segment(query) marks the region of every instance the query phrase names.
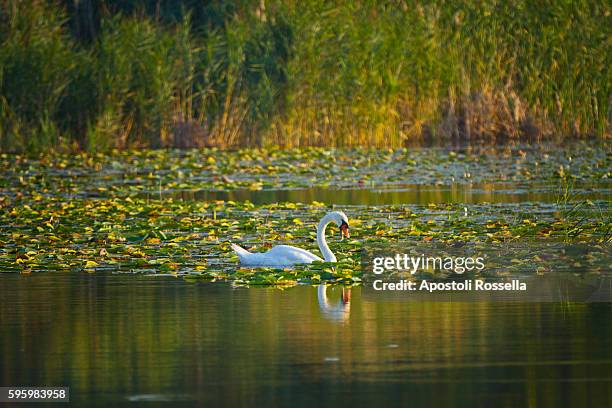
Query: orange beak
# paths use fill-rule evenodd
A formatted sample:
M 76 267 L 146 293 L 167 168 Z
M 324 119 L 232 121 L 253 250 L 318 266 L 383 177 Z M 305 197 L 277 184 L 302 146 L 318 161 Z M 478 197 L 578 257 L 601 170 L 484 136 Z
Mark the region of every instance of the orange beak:
M 342 224 L 340 228 L 341 230 L 341 238 L 343 237 L 350 238 L 349 228 L 348 225 L 344 224 Z

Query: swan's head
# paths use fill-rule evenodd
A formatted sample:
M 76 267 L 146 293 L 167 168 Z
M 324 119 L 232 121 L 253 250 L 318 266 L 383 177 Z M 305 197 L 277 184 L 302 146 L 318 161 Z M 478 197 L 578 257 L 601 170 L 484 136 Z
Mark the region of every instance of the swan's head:
M 335 211 L 328 214 L 332 219 L 339 227 L 341 232 L 341 239 L 345 238 L 350 238 L 348 219 L 345 213 L 341 211 Z

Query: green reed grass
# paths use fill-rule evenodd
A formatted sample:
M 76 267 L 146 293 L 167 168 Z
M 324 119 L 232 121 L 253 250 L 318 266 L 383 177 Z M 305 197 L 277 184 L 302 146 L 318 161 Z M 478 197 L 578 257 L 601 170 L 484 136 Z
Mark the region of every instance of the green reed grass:
M 369 1 L 227 1 L 195 7 L 191 1 L 159 2 L 143 0 L 124 2 L 5 0 L 0 3 L 0 149 L 7 151 L 37 151 L 51 147 L 105 150 L 110 148 L 220 145 L 346 146 L 357 145 L 399 146 L 425 139 L 443 142 L 447 140 L 487 141 L 579 137 L 610 137 L 610 8 L 606 1 L 446 1 L 442 0 L 385 2 Z

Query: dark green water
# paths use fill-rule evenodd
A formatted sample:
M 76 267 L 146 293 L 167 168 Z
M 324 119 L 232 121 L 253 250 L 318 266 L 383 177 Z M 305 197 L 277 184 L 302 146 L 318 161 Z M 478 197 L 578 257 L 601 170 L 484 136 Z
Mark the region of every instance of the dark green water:
M 284 290 L 260 288 L 233 288 L 221 285 L 189 284 L 180 279 L 76 273 L 4 274 L 0 280 L 0 385 L 70 385 L 72 400 L 79 405 L 117 406 L 139 401 L 171 401 L 173 405 L 229 406 L 340 406 L 534 406 L 612 406 L 612 306 L 608 304 L 546 304 L 377 302 L 361 297 L 361 288 L 345 289 L 343 303 L 341 288 L 329 288 L 326 299 L 317 287 L 303 286 Z

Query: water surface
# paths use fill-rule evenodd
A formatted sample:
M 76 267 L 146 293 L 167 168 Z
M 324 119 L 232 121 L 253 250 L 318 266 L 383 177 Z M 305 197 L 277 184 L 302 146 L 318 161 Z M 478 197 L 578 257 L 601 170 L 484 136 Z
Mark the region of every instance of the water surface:
M 563 200 L 563 195 L 557 184 L 550 183 L 546 184 L 533 183 L 524 185 L 511 183 L 457 184 L 447 185 L 434 185 L 404 184 L 383 187 L 365 186 L 350 189 L 327 187 L 315 187 L 295 189 L 276 189 L 217 191 L 204 190 L 188 191 L 165 191 L 161 193 L 148 193 L 143 195 L 150 199 L 162 199 L 170 197 L 188 200 L 215 201 L 213 200 L 249 201 L 256 205 L 262 205 L 280 202 L 288 202 L 309 203 L 315 201 L 333 205 L 358 205 L 363 206 L 409 204 L 419 205 L 460 203 L 469 204 L 496 203 L 557 203 Z M 590 186 L 573 187 L 571 200 L 610 200 L 612 196 L 610 185 L 605 183 L 600 183 Z
M 609 406 L 612 398 L 612 325 L 610 304 L 545 304 L 375 302 L 361 296 L 361 288 L 329 288 L 323 295 L 318 287 L 300 286 L 285 290 L 266 288 L 233 288 L 226 285 L 192 284 L 173 278 L 77 273 L 48 273 L 27 275 L 3 274 L 0 280 L 0 383 L 4 385 L 70 385 L 72 402 L 101 406 L 121 406 L 136 401 L 172 401 L 174 405 L 191 404 L 197 400 L 208 406 L 262 405 L 275 406 L 337 406 L 341 403 L 356 406 L 414 405 L 493 406 Z

